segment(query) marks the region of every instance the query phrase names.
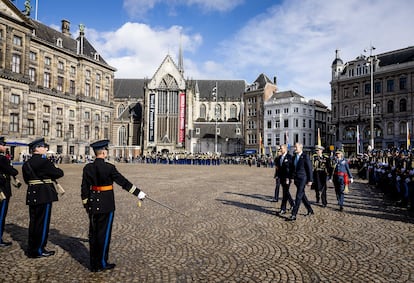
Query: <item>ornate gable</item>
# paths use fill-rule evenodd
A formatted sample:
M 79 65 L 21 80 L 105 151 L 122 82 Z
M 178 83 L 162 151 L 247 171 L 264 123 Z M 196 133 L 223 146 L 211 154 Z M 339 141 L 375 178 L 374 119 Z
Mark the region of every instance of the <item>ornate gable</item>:
M 167 55 L 163 62 L 157 70 L 150 82 L 148 84 L 148 88 L 151 89 L 164 88 L 185 90 L 185 81 L 183 77 L 178 68 L 170 56 L 171 55 Z

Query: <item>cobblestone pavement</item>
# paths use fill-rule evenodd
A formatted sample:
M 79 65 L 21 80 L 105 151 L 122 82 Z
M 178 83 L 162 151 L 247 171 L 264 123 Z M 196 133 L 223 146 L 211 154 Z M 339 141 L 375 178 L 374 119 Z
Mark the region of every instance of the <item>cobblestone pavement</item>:
M 67 192 L 53 206 L 50 235 L 47 248 L 56 251 L 55 257 L 30 259 L 24 255 L 27 245 L 28 209 L 25 203 L 25 186 L 13 192 L 6 224 L 4 239 L 13 242 L 13 246 L 0 249 L 0 282 L 414 282 L 414 216 L 405 210 L 387 205 L 380 194 L 372 190 L 362 181 L 357 180 L 345 200 L 345 211 L 339 212 L 332 187 L 328 193 L 328 207 L 313 206 L 316 215 L 305 217 L 305 209 L 302 205 L 296 222 L 289 222 L 275 213 L 281 204 L 270 202 L 274 188 L 273 169 L 231 165 L 212 166 L 117 164 L 118 169 L 153 198 L 172 207 L 188 216 L 181 216 L 146 199 L 140 208 L 136 198 L 116 186 L 116 209 L 109 257 L 109 261 L 118 264 L 114 270 L 97 273 L 92 273 L 88 270 L 89 260 L 87 235 L 88 221 L 80 199 L 81 165 L 61 165 L 65 173 L 61 183 Z M 311 201 L 315 199 L 313 191 L 306 191 Z

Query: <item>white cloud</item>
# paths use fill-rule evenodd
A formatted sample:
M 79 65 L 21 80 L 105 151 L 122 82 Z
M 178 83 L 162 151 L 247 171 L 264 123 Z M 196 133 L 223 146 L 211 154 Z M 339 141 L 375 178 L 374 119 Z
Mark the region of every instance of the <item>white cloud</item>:
M 108 63 L 118 69 L 115 75 L 121 78 L 136 78 L 151 77 L 167 54 L 169 54 L 178 62 L 176 58 L 181 44 L 183 49 L 192 52 L 197 49 L 202 42 L 202 37 L 198 34 L 186 34 L 180 26 L 173 26 L 167 29 L 153 29 L 149 26 L 144 24 L 128 22 L 115 31 L 111 32 L 100 33 L 94 30 L 87 30 L 88 39 L 92 42 L 94 46 Z

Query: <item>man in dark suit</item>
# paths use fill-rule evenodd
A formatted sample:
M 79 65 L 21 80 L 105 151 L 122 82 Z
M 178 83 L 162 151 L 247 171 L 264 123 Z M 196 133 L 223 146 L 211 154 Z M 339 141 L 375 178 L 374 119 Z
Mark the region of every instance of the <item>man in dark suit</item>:
M 283 190 L 283 194 L 281 208 L 278 214 L 286 214 L 286 207 L 288 200 L 291 208 L 294 206 L 294 202 L 289 190 L 291 182 L 290 180 L 292 176 L 291 165 L 292 167 L 292 156 L 288 152 L 286 144 L 282 144 L 280 148 L 280 155 L 276 158 L 275 167 L 276 165 L 275 174 L 275 178 L 277 178 L 281 185 Z
M 303 153 L 303 144 L 297 142 L 295 145 L 295 155 L 292 164 L 291 169 L 293 173 L 294 184 L 296 185 L 297 189 L 296 195 L 295 204 L 292 211 L 292 215 L 286 220 L 292 221 L 296 220 L 296 216 L 302 201 L 308 211 L 306 216 L 313 215 L 314 213 L 308 200 L 305 193 L 305 188 L 306 186 L 310 187 L 312 185 L 313 177 L 312 163 L 311 162 L 309 156 Z

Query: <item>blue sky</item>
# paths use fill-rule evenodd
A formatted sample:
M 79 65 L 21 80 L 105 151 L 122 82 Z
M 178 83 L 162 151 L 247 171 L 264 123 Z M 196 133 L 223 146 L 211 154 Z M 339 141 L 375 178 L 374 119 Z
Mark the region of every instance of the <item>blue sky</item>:
M 72 36 L 77 37 L 79 24 L 84 24 L 86 36 L 108 63 L 117 69 L 115 78 L 151 78 L 168 53 L 177 61 L 180 43 L 183 49 L 185 77 L 196 79 L 242 79 L 251 84 L 262 72 L 272 79 L 276 75 L 279 91 L 292 90 L 309 99 L 318 99 L 330 108 L 330 96 L 331 64 L 334 59 L 336 49 L 340 49 L 340 56 L 344 61 L 353 60 L 372 44 L 377 54 L 414 45 L 414 6 L 411 0 L 259 0 L 82 0 L 38 0 L 37 20 L 59 30 L 62 18 L 70 21 Z M 14 0 L 15 5 L 23 10 L 25 0 Z M 35 18 L 36 0 L 31 0 L 33 8 L 31 17 Z

